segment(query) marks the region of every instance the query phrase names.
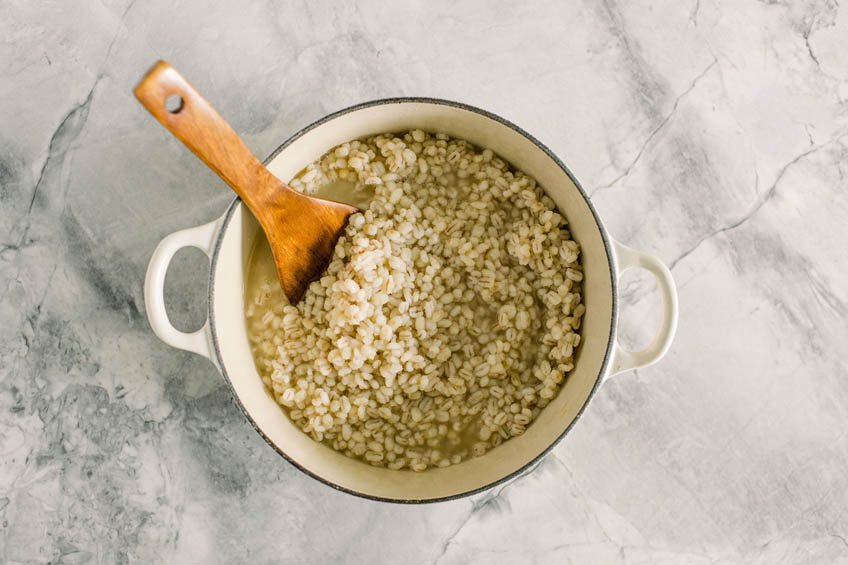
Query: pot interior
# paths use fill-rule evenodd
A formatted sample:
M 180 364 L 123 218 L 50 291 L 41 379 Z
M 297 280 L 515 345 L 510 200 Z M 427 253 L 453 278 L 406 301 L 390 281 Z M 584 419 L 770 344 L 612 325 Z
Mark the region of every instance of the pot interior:
M 558 395 L 523 434 L 480 456 L 451 467 L 432 469 L 419 473 L 374 467 L 347 457 L 311 439 L 293 425 L 265 387 L 256 370 L 248 342 L 243 305 L 249 254 L 257 237 L 264 237 L 251 213 L 237 201 L 223 226 L 214 256 L 210 302 L 210 319 L 218 362 L 245 411 L 265 439 L 301 469 L 334 486 L 365 496 L 398 501 L 426 501 L 466 495 L 516 474 L 553 446 L 579 415 L 606 371 L 614 336 L 614 274 L 612 254 L 593 211 L 566 171 L 542 148 L 512 126 L 462 106 L 432 101 L 409 100 L 374 103 L 333 115 L 290 140 L 275 153 L 268 164 L 271 171 L 285 181 L 337 144 L 367 135 L 418 128 L 468 140 L 479 146 L 489 148 L 513 165 L 536 178 L 569 221 L 571 232 L 583 251 L 585 313 L 582 326 L 582 337 L 573 371 L 564 382 Z

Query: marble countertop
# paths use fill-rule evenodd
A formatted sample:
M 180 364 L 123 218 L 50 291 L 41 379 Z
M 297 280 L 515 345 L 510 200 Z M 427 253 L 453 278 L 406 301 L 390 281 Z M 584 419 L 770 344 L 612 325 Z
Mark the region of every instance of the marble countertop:
M 703 564 L 848 563 L 848 121 L 848 8 L 834 0 L 765 3 L 751 0 L 520 2 L 304 3 L 131 0 L 47 3 L 13 1 L 0 6 L 0 563 L 622 563 Z M 376 503 L 334 491 L 287 465 L 246 423 L 223 380 L 207 360 L 169 348 L 152 335 L 144 315 L 141 279 L 153 248 L 165 234 L 218 217 L 232 197 L 229 190 L 140 107 L 130 89 L 157 58 L 169 59 L 206 94 L 258 155 L 266 155 L 294 131 L 327 113 L 364 100 L 403 94 L 456 99 L 490 110 L 526 128 L 562 157 L 585 186 L 614 237 L 667 261 L 680 289 L 680 324 L 676 342 L 662 363 L 608 380 L 567 438 L 530 474 L 476 497 L 421 507 Z M 168 304 L 175 323 L 185 330 L 203 323 L 203 254 L 184 252 L 168 275 Z M 655 322 L 656 298 L 650 278 L 636 274 L 623 278 L 622 336 L 626 344 L 645 343 Z

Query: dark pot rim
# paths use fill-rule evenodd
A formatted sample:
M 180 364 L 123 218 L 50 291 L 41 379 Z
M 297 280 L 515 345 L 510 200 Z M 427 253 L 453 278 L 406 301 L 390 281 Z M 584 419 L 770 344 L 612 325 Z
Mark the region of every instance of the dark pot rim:
M 331 113 L 303 128 L 279 145 L 263 162 L 267 165 L 283 150 L 311 130 L 340 116 L 366 108 L 389 104 L 422 103 L 448 106 L 476 113 L 507 126 L 530 141 L 545 153 L 570 178 L 589 207 L 602 238 L 606 252 L 611 280 L 612 300 L 609 339 L 600 370 L 592 389 L 573 420 L 553 442 L 530 461 L 499 479 L 483 486 L 462 493 L 436 498 L 414 499 L 400 499 L 380 497 L 343 487 L 324 478 L 293 460 L 268 437 L 256 423 L 239 399 L 223 361 L 218 340 L 213 306 L 214 302 L 214 276 L 222 240 L 237 205 L 242 200 L 237 196 L 230 204 L 216 236 L 212 250 L 208 292 L 208 313 L 211 339 L 218 368 L 232 391 L 234 401 L 256 432 L 283 458 L 305 474 L 336 490 L 369 500 L 403 504 L 425 504 L 455 500 L 477 494 L 516 478 L 535 467 L 570 431 L 582 415 L 601 384 L 608 369 L 615 343 L 618 308 L 618 294 L 615 258 L 611 240 L 591 200 L 576 178 L 562 161 L 546 146 L 522 128 L 499 116 L 471 105 L 443 99 L 423 97 L 397 97 L 368 101 Z

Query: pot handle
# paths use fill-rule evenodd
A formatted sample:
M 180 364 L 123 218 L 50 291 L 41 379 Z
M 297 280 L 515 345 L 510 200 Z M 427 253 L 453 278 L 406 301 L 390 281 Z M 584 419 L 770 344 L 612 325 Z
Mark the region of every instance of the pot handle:
M 200 226 L 175 232 L 165 237 L 154 250 L 147 269 L 144 288 L 144 296 L 147 315 L 151 327 L 156 335 L 164 342 L 173 347 L 198 354 L 211 360 L 212 356 L 208 335 L 208 317 L 201 329 L 191 333 L 182 332 L 173 327 L 168 317 L 164 300 L 164 286 L 167 269 L 175 253 L 185 247 L 192 246 L 198 248 L 210 258 L 215 235 L 218 230 L 220 219 Z
M 652 365 L 661 359 L 669 349 L 677 329 L 678 313 L 678 303 L 677 290 L 671 272 L 660 260 L 653 256 L 633 249 L 614 240 L 615 253 L 617 257 L 619 270 L 617 276 L 632 268 L 642 268 L 650 272 L 657 280 L 658 286 L 662 300 L 661 318 L 659 327 L 651 343 L 643 350 L 634 352 L 625 350 L 620 344 L 616 343 L 613 367 L 610 377 L 629 370 Z

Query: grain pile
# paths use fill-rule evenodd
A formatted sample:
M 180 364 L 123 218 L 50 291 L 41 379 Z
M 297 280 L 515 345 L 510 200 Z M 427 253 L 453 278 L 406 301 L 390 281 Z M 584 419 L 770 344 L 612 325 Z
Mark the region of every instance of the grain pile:
M 533 179 L 511 167 L 487 149 L 481 150 L 464 141 L 416 130 L 404 134 L 380 135 L 340 145 L 301 172 L 290 185 L 311 194 L 324 185 L 341 181 L 375 192 L 368 210 L 351 218 L 324 277 L 313 283 L 298 306 L 288 305 L 274 280 L 256 288 L 247 308 L 249 334 L 257 367 L 264 381 L 294 423 L 318 441 L 375 465 L 419 471 L 435 466 L 447 466 L 481 454 L 512 437 L 521 435 L 555 395 L 573 365 L 574 353 L 580 342 L 582 272 L 578 244 L 572 240 L 565 220 Z

